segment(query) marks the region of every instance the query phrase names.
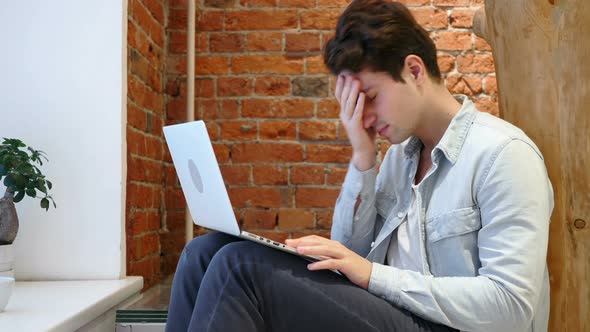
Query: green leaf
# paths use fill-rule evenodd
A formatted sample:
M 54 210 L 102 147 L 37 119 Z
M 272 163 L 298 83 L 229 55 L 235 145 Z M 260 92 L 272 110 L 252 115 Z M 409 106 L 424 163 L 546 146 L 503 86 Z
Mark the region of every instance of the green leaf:
M 0 165 L 0 178 L 7 174 L 7 172 L 5 168 L 1 163 Z
M 7 187 L 11 187 L 15 185 L 15 181 L 12 174 L 8 174 L 5 178 L 3 182 L 3 184 Z
M 42 179 L 38 179 L 37 181 L 36 188 L 42 192 L 46 194 L 47 194 L 47 189 L 45 185 L 45 181 Z
M 20 191 L 14 196 L 13 201 L 16 203 L 20 202 L 24 197 L 25 193 L 24 191 Z
M 49 190 L 51 190 L 53 186 L 51 182 L 47 180 L 46 181 L 47 185 Z
M 47 198 L 43 198 L 40 203 L 41 208 L 47 209 L 46 210 L 46 212 L 49 208 L 49 200 Z
M 26 189 L 26 191 L 25 191 L 28 196 L 34 198 L 36 197 L 36 190 L 34 189 Z
M 14 173 L 13 176 L 15 183 L 15 185 L 19 191 L 21 191 L 25 189 L 26 184 L 26 180 L 24 176 L 18 173 Z

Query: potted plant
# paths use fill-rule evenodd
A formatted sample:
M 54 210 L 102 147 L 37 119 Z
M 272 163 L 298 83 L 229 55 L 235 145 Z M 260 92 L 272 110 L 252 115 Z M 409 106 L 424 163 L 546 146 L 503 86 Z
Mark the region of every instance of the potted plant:
M 0 199 L 0 276 L 12 276 L 12 263 L 14 259 L 12 244 L 17 234 L 18 228 L 18 218 L 14 203 L 20 202 L 27 196 L 40 199 L 40 207 L 48 210 L 51 202 L 54 207 L 57 207 L 49 191 L 52 187 L 52 183 L 48 181 L 36 165 L 43 165 L 43 159 L 48 160 L 44 152 L 29 147 L 20 140 L 4 138 L 0 146 L 0 178 L 6 188 L 4 195 Z

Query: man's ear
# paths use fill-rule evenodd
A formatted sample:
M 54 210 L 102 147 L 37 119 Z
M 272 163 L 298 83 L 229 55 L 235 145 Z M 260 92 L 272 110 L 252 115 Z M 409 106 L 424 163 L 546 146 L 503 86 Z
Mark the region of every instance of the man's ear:
M 413 55 L 408 55 L 405 60 L 404 65 L 408 72 L 416 83 L 420 85 L 425 81 L 427 74 L 425 66 L 422 60 L 419 56 Z

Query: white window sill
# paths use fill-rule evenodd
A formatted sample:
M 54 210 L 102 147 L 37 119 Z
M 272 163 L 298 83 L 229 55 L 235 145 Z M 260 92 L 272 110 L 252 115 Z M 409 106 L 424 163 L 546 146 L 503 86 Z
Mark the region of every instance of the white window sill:
M 88 325 L 109 311 L 119 306 L 138 294 L 143 286 L 143 277 L 127 277 L 120 280 L 61 281 L 51 281 L 17 282 L 12 295 L 4 312 L 0 313 L 0 331 L 36 332 L 41 331 L 74 331 Z

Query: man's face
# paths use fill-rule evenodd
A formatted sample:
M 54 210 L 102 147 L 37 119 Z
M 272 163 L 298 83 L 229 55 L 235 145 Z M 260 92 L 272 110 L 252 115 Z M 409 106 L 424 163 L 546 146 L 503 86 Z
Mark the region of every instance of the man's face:
M 402 71 L 402 76 L 407 83 L 398 82 L 394 81 L 390 75 L 384 72 L 374 72 L 366 70 L 350 75 L 361 82 L 361 91 L 366 94 L 363 120 L 363 125 L 367 129 L 372 127 L 376 133 L 385 138 L 393 144 L 399 144 L 414 134 L 421 114 L 422 102 L 418 91 L 410 72 L 406 70 Z

